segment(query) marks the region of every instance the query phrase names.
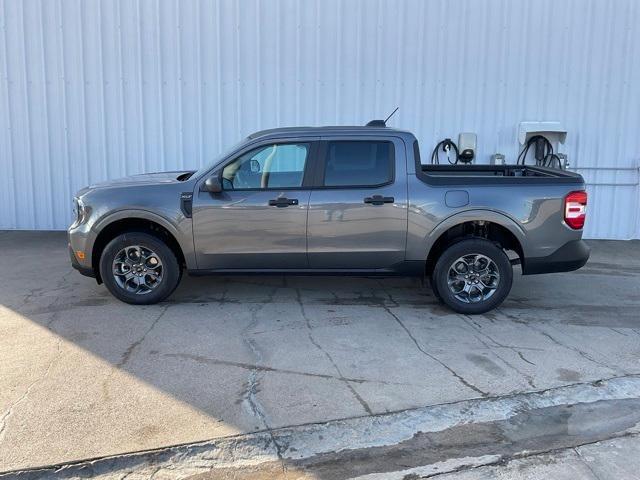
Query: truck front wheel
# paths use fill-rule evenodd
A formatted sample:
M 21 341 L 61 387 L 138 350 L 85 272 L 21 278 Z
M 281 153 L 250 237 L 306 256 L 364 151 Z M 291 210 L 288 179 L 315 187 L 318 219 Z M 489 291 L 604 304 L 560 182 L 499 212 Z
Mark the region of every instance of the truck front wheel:
M 115 297 L 124 302 L 132 304 L 152 304 L 162 301 L 174 291 L 181 279 L 181 269 L 174 253 L 163 241 L 152 235 L 141 232 L 127 232 L 118 236 L 108 243 L 101 255 L 100 264 L 100 274 L 107 288 Z
M 437 291 L 443 302 L 455 311 L 464 314 L 477 314 L 486 312 L 500 305 L 508 295 L 512 286 L 513 274 L 512 266 L 506 253 L 492 242 L 482 238 L 472 238 L 454 243 L 442 253 L 435 266 L 432 277 Z

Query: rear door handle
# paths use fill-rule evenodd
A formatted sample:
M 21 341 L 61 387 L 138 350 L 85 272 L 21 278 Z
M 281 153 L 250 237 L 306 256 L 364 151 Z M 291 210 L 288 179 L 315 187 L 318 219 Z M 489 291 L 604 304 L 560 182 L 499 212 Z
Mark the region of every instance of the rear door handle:
M 280 198 L 269 200 L 269 206 L 275 206 L 279 208 L 282 208 L 287 207 L 293 205 L 298 205 L 298 199 L 289 199 L 285 197 L 280 197 Z
M 364 199 L 364 203 L 372 204 L 373 205 L 382 205 L 385 203 L 392 203 L 395 201 L 394 197 L 385 197 L 381 195 L 375 195 L 371 197 L 365 197 Z

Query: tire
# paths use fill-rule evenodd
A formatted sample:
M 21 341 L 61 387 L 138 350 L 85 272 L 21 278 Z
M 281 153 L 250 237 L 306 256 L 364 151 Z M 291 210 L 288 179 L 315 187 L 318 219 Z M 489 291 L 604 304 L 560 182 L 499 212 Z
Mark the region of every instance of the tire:
M 430 282 L 431 289 L 434 296 L 439 303 L 443 303 L 443 300 L 439 292 L 434 273 L 432 272 L 429 278 Z M 434 270 L 435 272 L 435 267 Z
M 128 232 L 118 236 L 108 243 L 102 253 L 99 266 L 101 277 L 105 285 L 112 295 L 124 302 L 131 304 L 142 305 L 155 304 L 165 299 L 175 290 L 181 278 L 182 271 L 175 255 L 165 242 L 155 236 L 141 232 Z M 122 272 L 118 276 L 114 270 Z
M 457 242 L 443 252 L 436 263 L 433 274 L 434 285 L 443 302 L 453 310 L 462 314 L 479 314 L 492 310 L 501 304 L 510 292 L 513 279 L 513 270 L 507 254 L 492 242 L 482 238 L 471 238 Z M 448 284 L 452 279 L 452 287 Z

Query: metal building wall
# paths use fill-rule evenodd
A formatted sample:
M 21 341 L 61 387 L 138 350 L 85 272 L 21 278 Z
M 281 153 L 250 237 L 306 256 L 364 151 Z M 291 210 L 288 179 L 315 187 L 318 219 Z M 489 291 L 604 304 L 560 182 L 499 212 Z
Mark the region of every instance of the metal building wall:
M 466 130 L 479 133 L 479 161 L 486 164 L 497 150 L 513 162 L 517 154 L 516 127 L 521 120 L 559 120 L 570 131 L 563 149 L 589 182 L 590 202 L 587 236 L 605 238 L 640 238 L 640 189 L 638 185 L 640 149 L 640 2 L 633 0 L 414 0 L 196 1 L 0 0 L 0 228 L 63 229 L 70 222 L 72 194 L 83 186 L 100 180 L 141 172 L 198 167 L 247 134 L 258 129 L 288 125 L 360 124 L 401 107 L 390 124 L 415 131 L 426 159 L 437 140 Z

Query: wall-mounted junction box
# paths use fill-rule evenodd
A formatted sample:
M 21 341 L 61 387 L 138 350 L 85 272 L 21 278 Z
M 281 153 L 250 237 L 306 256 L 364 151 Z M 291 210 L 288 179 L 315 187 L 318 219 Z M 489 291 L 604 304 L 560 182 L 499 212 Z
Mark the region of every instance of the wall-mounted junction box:
M 564 144 L 567 134 L 566 130 L 564 130 L 560 122 L 551 121 L 537 122 L 528 121 L 519 123 L 518 138 L 519 143 L 526 149 L 529 144 L 529 140 L 536 136 L 541 136 L 547 139 L 552 148 L 553 156 L 548 156 L 548 152 L 544 142 L 540 141 L 535 141 L 532 147 L 534 151 L 534 155 L 537 160 L 544 162 L 544 159 L 549 158 L 553 161 L 555 159 L 557 163 L 552 163 L 549 165 L 556 165 L 562 169 L 566 169 L 568 165 L 566 154 L 559 153 L 559 144 Z
M 519 143 L 524 146 L 532 136 L 541 135 L 547 138 L 554 146 L 554 150 L 557 150 L 557 143 L 564 144 L 567 133 L 563 128 L 560 122 L 552 121 L 534 122 L 536 121 L 527 121 L 519 123 L 518 137 Z

